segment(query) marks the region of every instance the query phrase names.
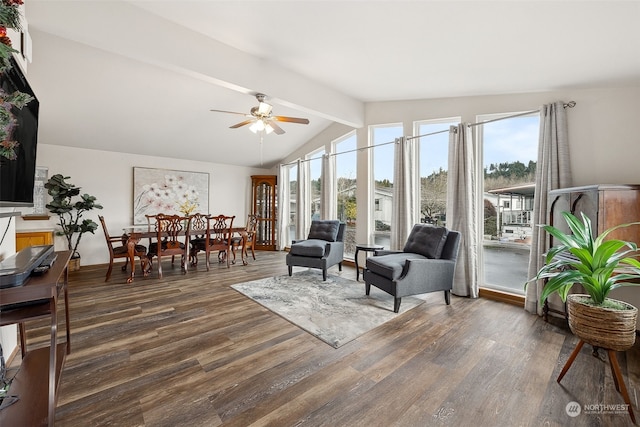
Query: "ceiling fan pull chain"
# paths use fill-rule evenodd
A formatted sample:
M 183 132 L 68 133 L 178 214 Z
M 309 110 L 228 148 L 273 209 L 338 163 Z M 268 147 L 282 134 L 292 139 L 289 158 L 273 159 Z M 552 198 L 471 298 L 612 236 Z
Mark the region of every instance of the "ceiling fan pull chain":
M 260 161 L 261 167 L 263 164 L 263 143 L 264 131 L 261 131 L 260 134 Z

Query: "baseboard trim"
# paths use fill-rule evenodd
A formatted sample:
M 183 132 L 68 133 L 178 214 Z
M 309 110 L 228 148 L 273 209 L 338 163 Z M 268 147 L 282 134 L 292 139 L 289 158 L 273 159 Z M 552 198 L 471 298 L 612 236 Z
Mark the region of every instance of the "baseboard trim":
M 525 299 L 524 296 L 512 294 L 491 289 L 483 288 L 479 288 L 479 297 L 502 302 L 518 306 L 524 308 Z

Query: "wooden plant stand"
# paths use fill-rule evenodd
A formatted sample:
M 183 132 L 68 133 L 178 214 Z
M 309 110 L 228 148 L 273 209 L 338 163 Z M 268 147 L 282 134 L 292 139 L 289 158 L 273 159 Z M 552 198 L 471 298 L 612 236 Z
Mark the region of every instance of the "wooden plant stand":
M 609 349 L 603 349 L 607 351 L 613 377 L 616 389 L 623 397 L 624 401 L 627 405 L 628 411 L 633 424 L 636 425 L 636 420 L 627 390 L 621 372 L 617 359 L 615 350 Z M 560 382 L 570 367 L 586 341 L 580 340 L 573 351 L 562 370 L 557 379 L 558 384 Z

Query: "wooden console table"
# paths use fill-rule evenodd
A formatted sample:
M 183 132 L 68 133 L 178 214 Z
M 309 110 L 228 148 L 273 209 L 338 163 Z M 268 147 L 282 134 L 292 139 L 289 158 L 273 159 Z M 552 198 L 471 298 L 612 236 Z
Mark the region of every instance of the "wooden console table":
M 67 288 L 68 282 L 68 264 L 72 251 L 57 252 L 58 256 L 52 267 L 45 273 L 39 276 L 32 276 L 21 286 L 0 289 L 0 325 L 19 324 L 22 363 L 10 386 L 9 394 L 19 396 L 18 401 L 0 411 L 0 426 L 29 426 L 54 425 L 56 400 L 60 375 L 66 354 L 70 353 L 69 309 Z M 50 346 L 27 351 L 24 322 L 47 317 L 51 320 L 51 333 Z M 64 297 L 65 309 L 66 343 L 57 343 L 57 329 L 58 323 L 57 304 L 60 294 Z

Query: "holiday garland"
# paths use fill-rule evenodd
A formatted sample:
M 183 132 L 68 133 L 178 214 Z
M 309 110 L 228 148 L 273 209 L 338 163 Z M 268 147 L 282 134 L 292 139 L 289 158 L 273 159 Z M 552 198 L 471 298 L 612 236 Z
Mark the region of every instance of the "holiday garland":
M 23 0 L 0 0 L 0 71 L 10 67 L 9 58 L 10 60 L 12 54 L 17 52 L 12 46 L 11 40 L 7 35 L 7 28 L 11 28 L 17 31 L 21 30 L 20 16 L 19 6 L 23 4 Z
M 17 159 L 17 149 L 20 143 L 12 139 L 17 122 L 12 109 L 15 108 L 21 109 L 33 99 L 30 95 L 17 91 L 13 93 L 9 94 L 0 88 L 0 156 L 10 160 Z M 0 0 L 0 74 L 7 72 L 11 67 L 10 59 L 14 53 L 18 53 L 12 46 L 10 38 L 7 35 L 7 27 L 21 32 L 21 27 L 20 20 L 21 16 L 19 6 L 23 4 L 23 0 Z

